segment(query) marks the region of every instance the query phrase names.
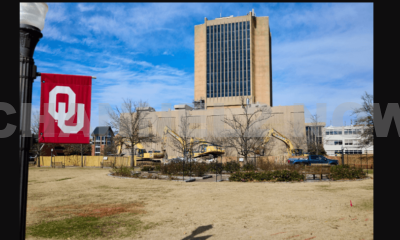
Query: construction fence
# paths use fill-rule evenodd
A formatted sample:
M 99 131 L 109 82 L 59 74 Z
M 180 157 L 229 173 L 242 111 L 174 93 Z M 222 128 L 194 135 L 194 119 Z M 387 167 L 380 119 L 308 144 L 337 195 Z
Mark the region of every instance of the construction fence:
M 121 166 L 121 165 L 129 167 L 131 161 L 129 157 L 107 156 L 86 156 L 81 157 L 81 155 L 72 155 L 68 156 L 40 156 L 40 167 L 49 167 L 57 163 L 62 163 L 63 166 L 69 167 L 76 166 L 80 168 L 81 164 L 85 167 L 98 167 L 107 166 L 115 165 L 116 166 Z M 39 157 L 35 159 L 35 165 L 38 166 L 39 162 Z M 105 157 L 108 159 L 103 158 Z

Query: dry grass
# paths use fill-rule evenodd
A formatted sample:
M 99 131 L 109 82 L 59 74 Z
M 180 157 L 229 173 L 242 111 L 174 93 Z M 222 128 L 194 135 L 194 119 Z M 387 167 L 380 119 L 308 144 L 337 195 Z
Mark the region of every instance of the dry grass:
M 146 212 L 142 209 L 145 205 L 142 203 L 115 203 L 101 204 L 91 203 L 93 204 L 79 205 L 70 205 L 47 207 L 41 208 L 39 211 L 37 208 L 35 212 L 45 214 L 49 214 L 53 215 L 64 216 L 75 215 L 83 217 L 102 217 L 114 215 L 127 212 L 137 214 Z
M 205 239 L 255 239 L 292 239 L 296 240 L 312 238 L 319 239 L 373 239 L 373 179 L 343 182 L 283 183 L 197 182 L 187 183 L 163 180 L 158 181 L 143 179 L 124 179 L 109 177 L 107 169 L 82 169 L 76 168 L 54 169 L 45 169 L 31 168 L 29 174 L 27 223 L 29 232 L 27 239 L 49 239 L 54 238 L 69 239 L 191 239 L 203 237 Z M 42 233 L 46 229 L 52 229 L 54 235 Z M 55 181 L 64 178 L 72 178 L 64 181 Z M 351 199 L 353 207 L 349 206 Z

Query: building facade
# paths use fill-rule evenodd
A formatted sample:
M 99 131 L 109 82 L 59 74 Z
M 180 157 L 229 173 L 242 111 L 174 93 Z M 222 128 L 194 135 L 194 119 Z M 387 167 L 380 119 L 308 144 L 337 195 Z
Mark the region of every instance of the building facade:
M 324 147 L 327 153 L 327 155 L 332 156 L 339 153 L 343 150 L 345 154 L 373 154 L 373 146 L 366 148 L 362 148 L 359 144 L 360 135 L 363 130 L 363 126 L 340 126 L 336 127 L 331 126 L 323 128 Z
M 145 125 L 149 127 L 143 130 L 142 134 L 147 134 L 151 133 L 159 137 L 160 142 L 147 144 L 143 143 L 144 148 L 148 151 L 160 151 L 162 147 L 162 142 L 165 126 L 167 126 L 179 135 L 180 124 L 183 117 L 187 112 L 189 116 L 188 120 L 190 124 L 199 126 L 192 133 L 191 137 L 208 139 L 206 138 L 210 136 L 218 136 L 221 132 L 231 128 L 223 122 L 224 118 L 232 119 L 234 114 L 238 116 L 244 113 L 242 108 L 233 108 L 227 109 L 223 107 L 217 107 L 209 109 L 196 110 L 186 105 L 175 105 L 174 110 L 166 111 L 157 111 L 151 110 L 147 111 L 145 118 Z M 294 105 L 292 106 L 276 106 L 271 108 L 272 115 L 263 125 L 269 128 L 273 128 L 287 137 L 291 138 L 293 130 L 290 123 L 297 123 L 301 132 L 298 136 L 302 136 L 304 140 L 302 146 L 298 147 L 306 150 L 307 146 L 305 142 L 306 134 L 305 132 L 304 105 Z M 272 156 L 287 155 L 286 146 L 283 142 L 276 140 L 274 148 L 270 154 Z M 165 147 L 169 158 L 180 157 L 180 153 L 173 149 L 171 136 L 167 136 Z M 249 111 L 253 111 L 262 106 L 259 104 L 251 104 Z M 130 155 L 130 150 L 123 146 L 122 153 L 126 155 Z M 228 156 L 237 156 L 236 151 L 225 155 Z
M 325 127 L 326 123 L 324 122 L 319 122 L 317 123 L 306 123 L 305 122 L 307 143 L 316 142 L 318 142 L 318 144 L 322 144 L 323 142 L 323 128 Z
M 196 25 L 195 30 L 195 89 L 194 89 L 195 101 L 199 101 L 204 102 L 205 108 L 211 108 L 222 105 L 226 107 L 240 107 L 242 96 L 251 103 L 262 103 L 272 107 L 272 78 L 271 55 L 271 37 L 268 17 L 255 17 L 254 10 L 245 16 L 217 18 L 213 20 L 205 20 L 204 24 Z
M 110 145 L 114 136 L 114 133 L 110 126 L 101 126 L 97 127 L 96 127 L 91 135 L 93 144 L 92 145 L 92 156 L 97 156 L 101 155 L 101 154 L 104 149 L 106 145 Z

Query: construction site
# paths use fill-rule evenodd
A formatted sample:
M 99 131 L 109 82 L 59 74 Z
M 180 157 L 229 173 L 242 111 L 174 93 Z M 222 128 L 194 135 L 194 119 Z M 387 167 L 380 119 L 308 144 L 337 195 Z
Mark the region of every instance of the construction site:
M 210 137 L 218 136 L 221 132 L 230 128 L 223 120 L 243 115 L 243 107 L 247 108 L 249 112 L 256 111 L 261 108 L 266 107 L 270 109 L 270 117 L 259 127 L 268 130 L 258 138 L 263 138 L 268 147 L 253 155 L 264 156 L 283 156 L 304 155 L 307 151 L 304 110 L 303 105 L 283 106 L 273 106 L 271 47 L 271 36 L 268 17 L 256 17 L 253 9 L 245 16 L 217 18 L 213 20 L 204 19 L 204 24 L 195 25 L 194 30 L 195 61 L 194 88 L 194 101 L 190 104 L 180 104 L 169 107 L 167 111 L 156 111 L 151 106 L 140 110 L 147 112 L 144 124 L 149 127 L 141 134 L 153 134 L 159 138 L 159 142 L 146 143 L 136 146 L 135 155 L 138 160 L 158 160 L 184 157 L 182 153 L 172 146 L 174 141 L 180 141 L 179 131 L 182 117 L 188 115 L 188 122 L 197 128 L 191 132 L 191 137 L 197 148 L 190 156 L 194 158 L 212 158 L 221 157 L 223 162 L 230 158 L 235 158 L 240 155 L 237 151 L 230 149 L 219 149 L 209 141 Z M 131 154 L 128 143 L 120 147 L 119 152 L 126 156 Z

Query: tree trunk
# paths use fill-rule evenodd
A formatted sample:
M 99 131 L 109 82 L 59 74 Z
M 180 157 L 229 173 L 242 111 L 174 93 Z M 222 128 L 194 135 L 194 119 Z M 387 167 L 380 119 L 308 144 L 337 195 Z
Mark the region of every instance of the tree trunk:
M 134 166 L 134 149 L 132 144 L 131 153 L 131 162 L 130 167 L 133 168 Z

